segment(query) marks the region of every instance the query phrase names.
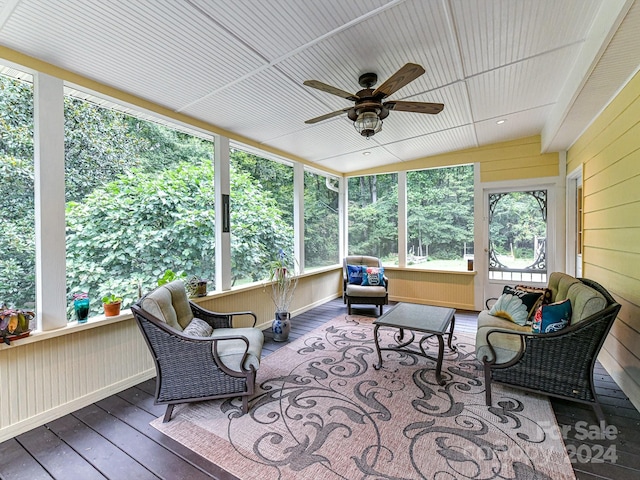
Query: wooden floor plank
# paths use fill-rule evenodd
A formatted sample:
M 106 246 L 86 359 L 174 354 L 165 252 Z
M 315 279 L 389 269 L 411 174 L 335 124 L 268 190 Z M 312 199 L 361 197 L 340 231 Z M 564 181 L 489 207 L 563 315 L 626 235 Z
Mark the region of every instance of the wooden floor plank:
M 77 411 L 73 415 L 91 428 L 99 433 L 137 461 L 145 466 L 152 472 L 161 478 L 188 478 L 192 480 L 211 480 L 211 476 L 206 474 L 196 467 L 154 441 L 94 404 Z
M 42 426 L 20 435 L 16 439 L 53 478 L 62 479 L 104 480 L 105 478 L 93 465 L 88 462 L 47 428 Z
M 51 480 L 53 478 L 32 456 L 16 439 L 12 438 L 4 442 L 0 443 L 0 478 L 3 480 L 18 480 L 27 478 L 33 480 Z
M 130 480 L 155 480 L 159 478 L 128 455 L 96 432 L 86 427 L 86 425 L 73 416 L 67 415 L 48 424 L 48 428 L 106 477 L 112 479 L 120 478 Z
M 159 416 L 140 409 L 134 402 L 146 404 L 146 401 L 140 401 L 142 395 L 133 389 L 129 389 L 116 396 L 112 396 L 98 402 L 97 405 L 131 427 L 183 459 L 191 463 L 202 470 L 211 474 L 219 480 L 238 480 L 234 476 L 179 443 L 154 428 L 149 423 Z

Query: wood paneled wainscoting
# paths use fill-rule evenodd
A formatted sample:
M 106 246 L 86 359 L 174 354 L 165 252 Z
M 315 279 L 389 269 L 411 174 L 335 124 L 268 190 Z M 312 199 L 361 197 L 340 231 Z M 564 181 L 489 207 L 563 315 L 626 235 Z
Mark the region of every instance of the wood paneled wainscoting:
M 465 310 L 474 310 L 474 283 L 476 272 L 423 270 L 407 268 L 403 269 L 391 267 L 385 267 L 385 274 L 389 279 L 389 298 L 394 301 L 434 305 Z
M 106 319 L 101 316 L 93 318 L 85 325 L 78 325 L 72 322 L 60 330 L 34 333 L 31 337 L 13 342 L 12 346 L 0 345 L 0 402 L 3 412 L 0 416 L 0 442 L 8 439 L 156 376 L 152 359 L 134 320 L 127 309 L 118 317 Z M 391 300 L 451 306 L 460 309 L 473 310 L 473 272 L 440 272 L 406 269 L 388 268 Z M 258 315 L 258 326 L 265 329 L 270 327 L 274 312 L 268 285 L 260 283 L 235 288 L 225 292 L 216 292 L 195 301 L 216 312 L 253 310 Z M 292 315 L 296 316 L 341 296 L 342 282 L 342 267 L 332 266 L 301 275 L 292 306 Z
M 87 324 L 79 325 L 73 322 L 58 330 L 34 333 L 30 337 L 13 342 L 11 346 L 0 344 L 0 402 L 3 411 L 0 417 L 0 442 L 8 439 L 154 377 L 155 371 L 151 355 L 128 309 L 119 316 L 106 319 L 102 316 L 91 318 Z M 236 288 L 228 292 L 216 293 L 195 300 L 206 308 L 219 311 L 254 311 L 258 316 L 259 327 L 268 328 L 274 316 L 274 307 L 265 284 L 254 284 Z M 341 295 L 342 270 L 337 266 L 301 275 L 292 307 L 292 315 L 297 315 Z

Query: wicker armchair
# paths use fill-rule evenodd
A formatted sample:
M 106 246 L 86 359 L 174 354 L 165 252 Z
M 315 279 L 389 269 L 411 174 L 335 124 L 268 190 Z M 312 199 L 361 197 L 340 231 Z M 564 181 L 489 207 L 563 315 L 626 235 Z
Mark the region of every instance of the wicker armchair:
M 343 261 L 343 302 L 348 305 L 348 314 L 351 314 L 351 306 L 354 304 L 360 304 L 375 305 L 379 306 L 380 316 L 383 312 L 383 305 L 388 305 L 388 278 L 384 275 L 384 286 L 367 286 L 350 284 L 348 278 L 348 265 L 375 267 L 382 268 L 382 263 L 377 257 L 365 256 L 346 256 Z
M 540 334 L 515 330 L 509 331 L 499 328 L 493 329 L 486 333 L 486 343 L 479 351 L 479 356 L 484 366 L 487 405 L 491 405 L 491 383 L 498 383 L 525 390 L 592 405 L 599 421 L 604 421 L 603 412 L 594 389 L 593 376 L 594 366 L 599 352 L 612 325 L 621 307 L 606 290 L 596 282 L 588 279 L 578 279 L 577 285 L 586 285 L 603 296 L 606 303 L 605 307 L 574 324 L 557 332 Z M 517 346 L 513 355 L 496 344 Z M 501 361 L 506 351 L 508 361 Z
M 264 337 L 261 330 L 256 328 L 233 328 L 233 319 L 241 315 L 252 317 L 252 326 L 256 324 L 256 315 L 250 312 L 215 313 L 202 308 L 189 300 L 182 281 L 175 281 L 158 288 L 144 297 L 131 308 L 134 316 L 153 357 L 157 374 L 155 398 L 155 404 L 168 404 L 163 422 L 169 421 L 175 404 L 230 397 L 242 397 L 242 412 L 247 414 L 249 398 L 254 394 L 256 371 L 259 365 Z

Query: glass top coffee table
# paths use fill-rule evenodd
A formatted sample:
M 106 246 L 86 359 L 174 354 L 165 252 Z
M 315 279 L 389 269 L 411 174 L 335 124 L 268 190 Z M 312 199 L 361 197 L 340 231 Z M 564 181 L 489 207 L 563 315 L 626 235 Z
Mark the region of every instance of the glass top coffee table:
M 455 309 L 418 304 L 400 303 L 374 321 L 374 339 L 379 362 L 374 366 L 375 370 L 382 368 L 382 351 L 401 351 L 418 355 L 436 361 L 436 380 L 441 385 L 445 384 L 441 374 L 444 350 L 444 335 L 448 336 L 447 346 L 451 351 L 457 350 L 451 343 L 455 322 Z M 378 333 L 379 327 L 388 327 L 400 330 L 393 336 L 398 345 L 392 345 L 388 347 L 380 347 Z M 438 345 L 438 355 L 436 359 L 425 352 L 424 343 L 433 336 L 437 337 Z M 408 347 L 415 339 L 415 331 L 425 335 L 418 343 L 419 350 Z M 411 334 L 405 341 L 404 330 L 408 330 Z

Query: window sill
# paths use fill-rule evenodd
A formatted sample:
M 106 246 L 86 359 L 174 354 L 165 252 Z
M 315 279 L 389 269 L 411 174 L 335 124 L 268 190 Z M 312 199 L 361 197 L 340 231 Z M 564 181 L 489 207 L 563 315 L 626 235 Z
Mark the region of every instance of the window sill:
M 385 271 L 389 270 L 393 270 L 407 272 L 411 272 L 413 271 L 423 273 L 447 274 L 458 275 L 470 275 L 474 276 L 478 273 L 474 269 L 473 271 L 463 270 L 441 270 L 424 268 L 408 267 L 388 266 L 384 266 Z
M 28 337 L 11 342 L 11 346 L 4 343 L 0 343 L 0 350 L 7 349 L 15 347 L 49 339 L 65 335 L 76 333 L 83 331 L 116 323 L 134 318 L 130 310 L 124 310 L 120 315 L 112 317 L 106 317 L 103 315 L 92 317 L 84 324 L 79 324 L 76 322 L 70 322 L 66 325 L 60 328 L 52 330 L 32 332 Z

